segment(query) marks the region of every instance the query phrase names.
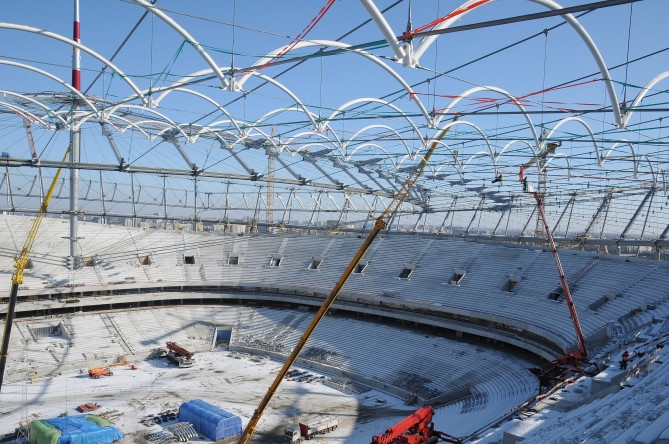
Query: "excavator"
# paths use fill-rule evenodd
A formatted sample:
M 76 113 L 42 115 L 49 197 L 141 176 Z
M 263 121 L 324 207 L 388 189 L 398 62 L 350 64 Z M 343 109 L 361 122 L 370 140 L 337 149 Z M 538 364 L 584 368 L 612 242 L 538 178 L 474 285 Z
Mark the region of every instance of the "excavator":
M 168 350 L 167 357 L 169 360 L 179 365 L 179 367 L 192 367 L 193 363 L 192 359 L 193 357 L 193 353 L 178 345 L 174 342 L 167 341 L 166 344 Z
M 54 192 L 63 168 L 61 167 L 57 171 L 36 217 L 30 230 L 20 253 L 14 260 L 14 271 L 12 277 L 12 284 L 10 292 L 10 296 L 5 319 L 2 345 L 0 351 L 0 389 L 1 391 L 6 362 L 8 354 L 9 343 L 15 308 L 17 302 L 18 288 L 24 281 L 24 271 L 28 264 L 31 250 L 41 223 L 46 214 L 49 202 Z M 65 163 L 72 148 L 73 147 L 69 146 L 61 162 Z
M 372 438 L 371 444 L 436 444 L 439 440 L 450 443 L 457 444 L 462 444 L 461 440 L 445 433 L 434 430 L 434 426 L 432 420 L 434 412 L 432 406 L 427 406 L 423 407 L 389 428 L 382 434 L 374 436 Z
M 258 406 L 249 422 L 240 436 L 237 444 L 246 444 L 251 438 L 264 411 L 290 368 L 294 363 L 318 325 L 332 305 L 350 276 L 378 234 L 387 227 L 394 215 L 411 191 L 424 170 L 442 138 L 446 135 L 458 117 L 457 115 L 452 122 L 446 125 L 433 142 L 417 167 L 411 172 L 386 209 L 377 219 L 370 232 L 333 288 L 325 299 L 315 316 L 300 338 Z

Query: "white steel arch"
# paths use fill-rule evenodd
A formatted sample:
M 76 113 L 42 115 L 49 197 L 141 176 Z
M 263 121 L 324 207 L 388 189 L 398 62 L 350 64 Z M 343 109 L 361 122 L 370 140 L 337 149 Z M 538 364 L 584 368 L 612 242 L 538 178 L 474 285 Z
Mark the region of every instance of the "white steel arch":
M 38 73 L 47 77 L 59 83 L 66 88 L 72 93 L 81 99 L 90 109 L 93 113 L 95 115 L 99 118 L 101 117 L 99 111 L 95 107 L 88 99 L 88 98 L 71 85 L 63 80 L 52 74 L 40 69 L 33 66 L 7 60 L 0 59 L 0 65 L 7 65 L 29 70 Z M 80 124 L 74 124 L 72 125 L 76 127 Z
M 30 102 L 40 107 L 45 110 L 47 116 L 56 118 L 61 122 L 64 127 L 68 127 L 68 122 L 64 119 L 49 107 L 38 100 L 32 98 L 32 97 L 22 94 L 6 90 L 0 90 L 0 94 L 13 96 Z
M 317 46 L 328 46 L 349 51 L 367 58 L 388 73 L 412 96 L 425 120 L 428 125 L 432 126 L 432 119 L 422 103 L 418 97 L 414 95 L 414 91 L 406 81 L 390 67 L 377 57 L 364 51 L 357 49 L 350 49 L 351 45 L 329 40 L 315 40 L 311 41 L 303 41 L 299 42 L 291 48 L 291 51 L 306 47 Z M 257 73 L 257 67 L 261 66 L 269 62 L 283 50 L 287 48 L 287 45 L 269 53 L 263 58 L 255 62 L 250 68 L 246 69 L 240 78 L 235 81 L 235 88 L 241 89 L 250 76 Z M 195 72 L 176 81 L 173 85 L 185 84 L 194 77 L 208 74 L 212 72 L 211 70 L 204 70 Z M 160 95 L 156 101 L 161 101 L 165 93 Z
M 599 69 L 606 86 L 616 123 L 620 128 L 624 127 L 625 123 L 623 120 L 617 97 L 611 77 L 605 62 L 599 50 L 585 29 L 575 17 L 571 14 L 565 14 L 561 16 L 574 29 L 585 44 L 593 57 Z M 455 10 L 462 9 L 461 13 L 435 26 L 432 30 L 440 30 L 448 27 L 457 20 L 468 13 L 495 0 L 490 0 L 482 2 L 481 0 L 469 0 L 461 5 Z M 417 61 L 438 36 L 435 35 L 424 37 L 413 51 L 413 55 Z M 546 7 L 549 9 L 557 11 L 564 8 L 553 0 L 527 0 Z
M 230 83 L 224 76 L 210 55 L 207 53 L 196 39 L 175 21 L 161 11 L 160 9 L 156 8 L 150 3 L 144 0 L 128 0 L 131 2 L 143 7 L 164 22 L 173 29 L 195 48 L 198 53 L 210 67 L 212 72 L 217 76 L 224 88 L 230 88 Z
M 351 142 L 355 141 L 356 137 L 357 137 L 368 130 L 376 128 L 384 129 L 389 131 L 396 135 L 398 139 L 404 146 L 408 154 L 411 154 L 411 150 L 406 142 L 402 136 L 394 129 L 386 125 L 376 124 L 372 124 L 374 125 L 369 125 L 357 131 L 342 145 L 342 149 L 346 149 Z M 345 156 L 345 160 L 350 160 L 351 156 L 365 144 L 357 147 L 346 157 Z
M 178 87 L 173 89 L 173 91 L 178 91 L 193 95 L 203 99 L 211 104 L 215 107 L 230 119 L 230 123 L 235 127 L 240 134 L 243 132 L 231 114 L 223 107 L 217 102 L 210 97 L 197 91 L 186 88 Z
M 39 123 L 43 126 L 48 129 L 52 129 L 50 124 L 44 121 L 36 115 L 17 106 L 4 101 L 0 101 L 0 106 L 3 106 L 11 110 L 15 113 L 20 116 L 24 119 L 32 120 Z
M 494 152 L 490 143 L 484 131 L 482 130 L 476 125 L 471 122 L 464 120 L 456 120 L 448 123 L 444 128 L 449 128 L 458 125 L 462 125 L 471 127 L 481 135 L 482 139 L 486 145 L 488 149 L 488 153 L 486 154 L 491 160 L 496 167 L 496 163 L 497 157 L 495 157 Z M 430 145 L 432 143 L 432 139 L 427 141 L 426 145 Z
M 382 99 L 366 97 L 367 98 L 360 98 L 352 100 L 341 105 L 326 118 L 322 121 L 329 122 L 337 116 L 337 115 L 345 112 L 344 110 L 350 107 L 359 103 L 379 103 L 389 107 L 394 110 L 398 112 L 409 124 L 416 132 L 421 139 L 423 145 L 425 141 L 415 123 L 407 116 L 405 112 L 392 103 Z
M 142 101 L 146 104 L 147 102 L 145 98 L 142 94 L 139 89 L 130 79 L 126 74 L 110 61 L 105 58 L 86 46 L 80 43 L 55 33 L 41 29 L 28 26 L 9 23 L 4 22 L 0 22 L 0 28 L 10 29 L 28 32 L 52 38 L 68 44 L 83 51 L 97 59 L 104 64 L 110 66 L 114 71 L 118 72 L 122 79 L 126 82 Z
M 643 99 L 651 90 L 656 84 L 665 79 L 669 77 L 669 71 L 666 71 L 654 77 L 649 83 L 645 85 L 634 100 L 632 104 L 625 110 L 624 117 L 624 126 L 626 126 L 634 113 L 636 107 L 640 104 Z
M 505 96 L 520 110 L 528 124 L 529 128 L 532 133 L 533 138 L 537 147 L 540 145 L 538 137 L 532 121 L 529 115 L 515 96 L 501 88 L 490 86 L 479 86 L 470 89 L 464 92 L 454 99 L 441 111 L 441 115 L 435 120 L 435 125 L 438 125 L 447 113 L 459 102 L 470 95 L 482 91 L 491 91 L 499 93 Z

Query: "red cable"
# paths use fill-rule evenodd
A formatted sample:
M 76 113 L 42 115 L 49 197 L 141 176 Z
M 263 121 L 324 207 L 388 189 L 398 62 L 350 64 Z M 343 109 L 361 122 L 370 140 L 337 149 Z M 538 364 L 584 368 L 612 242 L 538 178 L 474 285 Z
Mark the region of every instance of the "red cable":
M 328 0 L 325 6 L 320 9 L 318 13 L 300 33 L 297 37 L 290 42 L 281 52 L 271 59 L 264 64 L 256 68 L 258 70 L 264 69 L 266 67 L 271 63 L 276 60 L 281 58 L 295 47 L 299 41 L 303 39 L 315 26 L 333 5 L 335 0 Z
M 449 14 L 443 17 L 437 19 L 427 24 L 415 29 L 408 33 L 402 37 L 410 37 L 416 34 L 427 30 L 432 28 L 441 23 L 452 18 L 465 13 L 486 3 L 491 0 L 479 0 L 466 7 L 461 9 L 457 9 L 453 11 Z

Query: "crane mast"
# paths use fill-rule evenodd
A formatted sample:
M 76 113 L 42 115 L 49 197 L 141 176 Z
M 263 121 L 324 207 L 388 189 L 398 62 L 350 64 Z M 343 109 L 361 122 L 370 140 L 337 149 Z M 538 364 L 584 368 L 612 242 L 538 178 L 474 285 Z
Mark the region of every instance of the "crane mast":
M 559 257 L 555 243 L 548 225 L 543 206 L 542 199 L 538 192 L 534 191 L 530 191 L 537 203 L 539 212 L 550 246 L 552 252 L 554 256 L 556 263 L 562 288 L 566 299 L 576 334 L 579 348 L 579 352 L 570 352 L 566 361 L 575 361 L 573 362 L 564 362 L 569 364 L 576 365 L 581 362 L 587 360 L 588 355 L 582 331 L 578 317 L 564 273 Z
M 446 135 L 453 123 L 445 127 L 433 142 L 418 166 L 409 176 L 386 209 L 377 219 L 370 232 L 335 285 L 326 298 L 311 322 L 288 357 L 245 428 L 237 442 L 239 444 L 246 444 L 252 436 L 263 413 L 286 374 L 297 358 L 318 325 L 334 302 L 353 271 L 380 231 L 386 228 L 394 215 L 409 193 L 427 165 L 439 142 Z M 454 120 L 457 120 L 457 115 Z
M 30 253 L 37 235 L 37 232 L 42 221 L 46 214 L 49 202 L 53 194 L 63 168 L 61 166 L 57 171 L 37 215 L 29 232 L 19 255 L 14 260 L 14 269 L 12 277 L 12 284 L 10 292 L 9 304 L 7 309 L 3 335 L 2 346 L 0 353 L 0 389 L 1 391 L 8 350 L 11 330 L 18 292 L 18 288 L 24 281 L 24 271 L 28 264 Z M 72 147 L 70 146 L 66 151 L 62 163 L 66 161 Z

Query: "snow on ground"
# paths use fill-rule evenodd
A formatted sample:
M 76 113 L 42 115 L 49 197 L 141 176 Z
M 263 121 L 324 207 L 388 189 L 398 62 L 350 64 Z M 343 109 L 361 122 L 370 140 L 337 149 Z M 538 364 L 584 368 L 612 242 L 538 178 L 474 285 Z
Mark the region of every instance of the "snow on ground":
M 112 421 L 125 435 L 121 443 L 143 443 L 146 435 L 160 431 L 165 424 L 146 427 L 139 422 L 144 416 L 177 407 L 186 400 L 200 398 L 242 417 L 243 425 L 247 423 L 281 366 L 279 362 L 266 360 L 234 359 L 229 352 L 205 352 L 196 354 L 194 367 L 179 368 L 160 359 L 138 363 L 138 370 L 132 370 L 128 367 L 113 367 L 113 376 L 91 380 L 86 372 L 59 375 L 50 380 L 33 383 L 13 383 L 3 385 L 0 432 L 10 432 L 23 417 L 30 415 L 42 418 L 76 413 L 76 405 L 96 401 L 103 406 L 97 413 L 117 411 L 122 414 Z M 402 401 L 389 395 L 373 390 L 357 396 L 347 395 L 320 383 L 309 383 L 284 380 L 257 427 L 254 442 L 280 442 L 284 429 L 291 421 L 323 416 L 323 411 L 340 419 L 340 428 L 322 437 L 332 444 L 341 443 L 368 442 L 373 434 L 381 433 L 389 426 L 411 413 L 416 408 L 404 406 Z M 27 409 L 23 401 L 24 389 L 27 393 Z
M 22 419 L 43 418 L 76 414 L 76 406 L 86 403 L 97 403 L 103 406 L 97 413 L 106 414 L 125 435 L 121 443 L 148 443 L 146 436 L 160 431 L 172 422 L 148 427 L 141 423 L 142 418 L 170 409 L 177 409 L 183 401 L 199 398 L 240 416 L 245 426 L 283 363 L 263 357 L 219 350 L 197 353 L 193 368 L 180 368 L 161 359 L 136 362 L 137 371 L 125 366 L 113 367 L 113 376 L 91 379 L 85 369 L 76 368 L 77 363 L 65 361 L 62 374 L 32 382 L 5 383 L 0 394 L 0 434 L 11 432 Z M 599 399 L 590 398 L 592 379 L 583 378 L 550 397 L 544 404 L 545 408 L 525 412 L 498 426 L 482 431 L 469 441 L 479 444 L 499 444 L 505 442 L 505 434 L 520 436 L 528 443 L 652 443 L 657 436 L 669 436 L 669 347 L 662 347 L 668 336 L 665 328 L 649 342 L 631 342 L 626 345 L 633 351 L 629 372 L 617 369 L 617 356 L 613 356 L 611 364 L 598 378 L 612 381 L 623 380 L 623 388 L 619 392 L 615 381 L 611 393 Z M 323 444 L 368 443 L 373 435 L 379 434 L 416 410 L 416 406 L 405 406 L 402 399 L 374 389 L 357 395 L 345 394 L 321 383 L 323 375 L 311 369 L 301 369 L 314 375 L 312 382 L 289 380 L 283 381 L 258 426 L 252 442 L 281 443 L 284 429 L 289 423 L 329 415 L 340 419 L 339 429 L 322 436 Z M 459 437 L 468 436 L 485 426 L 498 422 L 502 413 L 509 410 L 509 399 L 495 394 L 476 407 L 466 400 L 435 409 L 435 429 Z M 498 365 L 511 365 L 500 353 Z M 489 381 L 488 390 L 494 390 L 494 381 Z M 443 371 L 449 371 L 448 363 L 442 363 Z
M 137 371 L 127 367 L 115 367 L 113 376 L 94 380 L 74 369 L 72 373 L 59 375 L 47 381 L 5 384 L 0 399 L 0 432 L 9 432 L 23 418 L 30 416 L 43 418 L 76 413 L 76 405 L 96 401 L 103 406 L 97 413 L 111 412 L 114 424 L 126 435 L 120 443 L 148 443 L 144 436 L 161 431 L 166 424 L 147 427 L 139 422 L 145 416 L 178 407 L 183 401 L 199 398 L 240 416 L 245 425 L 280 368 L 280 362 L 248 355 L 235 359 L 236 352 L 214 351 L 196 354 L 193 368 L 180 368 L 161 359 L 139 362 Z M 623 389 L 598 400 L 581 404 L 583 394 L 589 393 L 591 379 L 583 378 L 552 398 L 574 406 L 546 409 L 521 416 L 483 434 L 476 442 L 482 444 L 502 443 L 504 432 L 523 433 L 526 442 L 547 443 L 628 443 L 651 424 L 664 431 L 661 414 L 669 409 L 669 383 L 666 378 L 669 371 L 669 350 L 660 349 L 657 360 L 625 382 Z M 298 382 L 286 379 L 282 383 L 259 424 L 252 442 L 278 443 L 286 426 L 293 421 L 327 415 L 339 418 L 340 428 L 322 437 L 324 443 L 369 443 L 373 435 L 379 433 L 414 411 L 415 407 L 404 406 L 402 400 L 376 390 L 357 395 L 347 395 L 317 382 Z M 476 413 L 462 414 L 462 405 L 437 409 L 434 420 L 436 429 L 457 436 L 482 420 Z M 607 371 L 615 374 L 621 372 L 614 367 Z M 315 376 L 321 376 L 318 372 L 308 369 Z M 190 442 L 210 442 L 205 439 Z

